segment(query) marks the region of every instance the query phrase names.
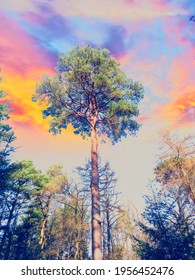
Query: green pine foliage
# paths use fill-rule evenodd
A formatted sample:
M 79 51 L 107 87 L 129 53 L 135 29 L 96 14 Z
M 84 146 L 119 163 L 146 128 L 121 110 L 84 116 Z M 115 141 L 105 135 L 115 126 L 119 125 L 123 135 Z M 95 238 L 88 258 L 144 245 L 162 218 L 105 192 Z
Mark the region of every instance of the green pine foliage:
M 33 97 L 34 101 L 39 100 L 47 103 L 47 108 L 42 112 L 45 118 L 50 116 L 50 129 L 54 134 L 59 132 L 70 124 L 73 126 L 75 134 L 80 134 L 84 137 L 91 135 L 91 128 L 92 122 L 95 117 L 95 127 L 98 134 L 110 138 L 114 144 L 129 133 L 134 135 L 140 126 L 133 118 L 139 115 L 138 105 L 143 96 L 143 87 L 139 82 L 135 82 L 127 77 L 125 73 L 120 69 L 119 64 L 110 54 L 107 49 L 93 48 L 89 46 L 81 47 L 77 46 L 70 51 L 67 55 L 59 55 L 56 76 L 52 77 L 44 76 L 41 82 L 37 87 L 36 93 Z
M 13 143 L 15 139 L 14 133 L 7 121 L 9 118 L 10 111 L 9 106 L 9 104 L 5 101 L 6 95 L 1 89 L 0 92 L 0 192 L 4 190 L 9 183 L 9 175 L 13 167 L 12 167 L 11 163 L 10 156 L 14 150 Z M 0 80 L 1 82 L 1 77 Z

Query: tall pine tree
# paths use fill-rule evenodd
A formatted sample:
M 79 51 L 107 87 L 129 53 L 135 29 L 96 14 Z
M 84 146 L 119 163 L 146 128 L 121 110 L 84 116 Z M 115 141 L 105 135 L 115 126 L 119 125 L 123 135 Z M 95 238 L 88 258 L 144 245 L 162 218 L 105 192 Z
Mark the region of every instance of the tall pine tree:
M 139 128 L 139 124 L 132 118 L 139 115 L 138 105 L 143 96 L 143 87 L 139 82 L 135 82 L 128 78 L 124 72 L 120 69 L 119 64 L 110 54 L 108 50 L 95 48 L 88 46 L 81 47 L 77 46 L 70 51 L 67 55 L 60 55 L 59 58 L 56 76 L 52 77 L 45 76 L 37 87 L 36 93 L 32 100 L 39 100 L 47 103 L 47 107 L 43 112 L 44 117 L 51 116 L 50 125 L 50 129 L 54 134 L 59 133 L 62 129 L 66 129 L 69 124 L 73 126 L 75 134 L 79 134 L 85 137 L 87 136 L 91 138 L 91 160 L 92 174 L 91 178 L 92 218 L 91 224 L 92 228 L 92 249 L 93 259 L 102 259 L 102 232 L 100 212 L 99 171 L 98 173 L 98 137 L 103 136 L 104 140 L 109 139 L 114 143 L 118 142 L 123 137 L 129 133 L 135 135 Z

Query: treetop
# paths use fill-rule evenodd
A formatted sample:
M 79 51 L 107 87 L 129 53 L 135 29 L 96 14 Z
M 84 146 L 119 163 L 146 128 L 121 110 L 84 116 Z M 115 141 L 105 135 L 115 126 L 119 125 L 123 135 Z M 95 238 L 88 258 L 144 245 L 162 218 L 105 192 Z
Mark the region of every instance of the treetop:
M 43 112 L 44 118 L 51 116 L 50 129 L 54 134 L 60 133 L 62 128 L 66 128 L 70 124 L 73 126 L 75 134 L 81 134 L 83 137 L 90 136 L 93 128 L 97 133 L 109 138 L 115 143 L 128 133 L 133 134 L 139 129 L 139 124 L 131 118 L 139 116 L 138 104 L 143 97 L 143 87 L 140 82 L 135 82 L 126 76 L 125 72 L 120 69 L 119 64 L 111 55 L 107 49 L 95 48 L 88 46 L 81 47 L 76 45 L 67 55 L 61 54 L 59 56 L 56 71 L 56 75 L 52 77 L 44 76 L 41 82 L 37 87 L 33 100 L 39 100 L 47 103 L 47 107 Z

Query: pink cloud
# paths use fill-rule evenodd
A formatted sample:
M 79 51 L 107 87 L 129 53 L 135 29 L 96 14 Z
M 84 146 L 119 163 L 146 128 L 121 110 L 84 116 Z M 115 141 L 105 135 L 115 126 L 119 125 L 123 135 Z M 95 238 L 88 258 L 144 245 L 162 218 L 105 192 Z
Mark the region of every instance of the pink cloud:
M 138 21 L 146 19 L 150 19 L 160 17 L 164 17 L 170 15 L 178 15 L 178 8 L 176 11 L 173 7 L 166 5 L 166 2 L 160 1 L 158 5 L 156 4 L 157 0 L 151 1 L 138 0 L 132 1 L 134 0 L 123 0 L 119 1 L 117 0 L 107 0 L 101 5 L 99 0 L 92 0 L 94 1 L 86 0 L 79 1 L 75 0 L 63 1 L 57 0 L 53 0 L 52 5 L 58 12 L 63 15 L 70 16 L 91 17 L 102 19 L 107 19 L 105 20 L 110 21 L 113 23 L 123 23 L 131 21 Z
M 174 9 L 168 4 L 170 4 L 170 0 L 169 1 L 165 0 L 150 0 L 150 4 L 152 5 L 154 9 L 160 10 L 166 12 L 171 11 Z
M 17 104 L 11 104 L 10 107 L 13 111 L 13 113 L 15 116 L 18 115 L 25 115 L 26 114 L 26 110 L 21 105 Z
M 32 37 L 28 34 L 14 21 L 8 18 L 3 14 L 1 12 L 0 17 L 1 32 L 0 45 L 0 56 L 1 66 L 4 71 L 14 72 L 23 75 L 28 76 L 29 72 L 33 70 L 33 69 L 37 69 L 44 66 L 44 67 L 53 68 L 53 59 L 52 55 L 42 48 L 37 40 Z

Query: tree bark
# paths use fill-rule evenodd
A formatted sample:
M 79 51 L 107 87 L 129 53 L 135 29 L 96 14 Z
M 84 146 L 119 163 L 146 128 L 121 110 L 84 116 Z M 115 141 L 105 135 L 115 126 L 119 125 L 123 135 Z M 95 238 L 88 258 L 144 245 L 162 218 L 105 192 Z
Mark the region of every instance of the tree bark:
M 46 203 L 43 215 L 43 220 L 41 226 L 41 231 L 40 236 L 39 243 L 41 246 L 41 251 L 43 251 L 46 240 L 45 236 L 46 226 L 48 218 L 49 209 L 50 205 L 51 195 L 49 195 Z
M 102 248 L 102 231 L 101 224 L 100 205 L 100 201 L 99 182 L 98 161 L 98 141 L 96 132 L 94 127 L 93 126 L 91 133 L 91 167 L 92 172 L 91 181 L 91 189 L 92 203 L 92 207 L 91 211 L 92 213 L 91 217 L 92 239 L 92 258 L 95 260 L 101 260 L 103 259 Z
M 106 206 L 106 212 L 107 228 L 107 247 L 108 255 L 108 259 L 110 259 L 111 251 L 111 233 L 110 218 L 110 209 L 109 200 L 107 197 Z
M 188 175 L 184 168 L 183 168 L 181 160 L 179 158 L 179 167 L 181 172 L 183 176 L 183 178 L 184 184 L 189 193 L 192 200 L 195 205 L 195 196 L 191 186 L 190 181 L 188 177 Z

